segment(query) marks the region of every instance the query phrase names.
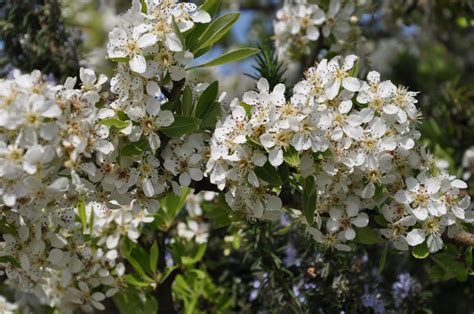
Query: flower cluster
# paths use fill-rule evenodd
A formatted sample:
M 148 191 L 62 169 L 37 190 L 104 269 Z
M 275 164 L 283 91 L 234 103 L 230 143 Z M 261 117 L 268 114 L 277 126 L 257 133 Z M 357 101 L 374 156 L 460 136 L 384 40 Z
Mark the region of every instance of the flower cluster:
M 119 67 L 119 75 L 131 75 L 127 72 L 132 71 L 133 75 L 147 79 L 156 78 L 165 78 L 168 74 L 174 81 L 183 79 L 185 75 L 184 66 L 192 60 L 193 56 L 189 51 L 185 51 L 179 33 L 191 30 L 195 23 L 209 23 L 211 19 L 210 15 L 206 12 L 198 9 L 194 3 L 179 3 L 175 0 L 152 0 L 142 1 L 134 0 L 132 6 L 126 14 L 121 17 L 120 23 L 109 35 L 109 41 L 107 49 L 109 59 L 120 61 L 123 66 Z
M 420 135 L 416 128 L 419 116 L 414 93 L 389 81 L 381 81 L 378 72 L 369 72 L 365 81 L 356 78 L 357 56 L 349 55 L 345 57 L 337 56 L 330 60 L 325 59 L 305 72 L 305 79 L 295 85 L 292 98 L 285 97 L 285 85 L 279 84 L 271 91 L 265 78 L 258 81 L 258 91 L 246 92 L 242 102 L 235 100 L 231 105 L 230 112 L 217 126 L 211 141 L 211 155 L 208 165 L 209 179 L 221 189 L 227 188 L 226 200 L 234 210 L 245 212 L 254 217 L 274 216 L 283 203 L 279 197 L 284 192 L 267 180 L 268 167 L 281 168 L 284 163 L 299 169 L 298 176 L 306 177 L 313 176 L 316 185 L 317 205 L 314 225 L 308 229 L 318 243 L 341 250 L 350 250 L 348 243 L 356 237 L 356 230 L 367 226 L 377 216 L 385 217 L 379 231 L 403 251 L 426 241 L 431 253 L 443 248 L 441 236 L 446 229 L 450 237 L 460 230 L 458 223 L 465 219 L 470 200 L 462 191 L 467 187 L 464 182 L 438 170 L 433 159 L 418 142 Z
M 154 221 L 153 215 L 160 207 L 159 199 L 172 189 L 177 194 L 193 180 L 202 180 L 208 153 L 207 144 L 209 136 L 203 132 L 169 139 L 162 149 L 158 129 L 164 125 L 170 125 L 174 118 L 171 111 L 161 110 L 161 102 L 153 98 L 129 106 L 126 112 L 116 109 L 117 102 L 110 102 L 100 88 L 108 79 L 102 75 L 98 77 L 89 69 L 80 69 L 81 89 L 75 89 L 76 79 L 70 77 L 63 86 L 54 86 L 44 80 L 39 71 L 25 76 L 16 71 L 12 79 L 0 81 L 1 96 L 0 149 L 0 221 L 8 231 L 4 235 L 0 255 L 8 258 L 5 268 L 9 284 L 34 293 L 40 301 L 66 311 L 81 306 L 85 310 L 104 308 L 101 301 L 117 292 L 126 283 L 120 278 L 126 269 L 120 262 L 119 245 L 126 238 L 135 243 L 140 236 L 144 225 Z
M 297 0 L 295 1 L 285 1 L 284 6 L 276 13 L 276 20 L 274 24 L 275 42 L 279 55 L 294 57 L 303 54 L 309 54 L 311 50 L 310 43 L 318 41 L 322 35 L 325 38 L 334 37 L 334 48 L 336 48 L 346 41 L 351 37 L 351 33 L 360 33 L 357 23 L 359 11 L 362 11 L 367 5 L 366 1 L 356 5 L 352 1 L 334 0 L 330 1 L 327 10 L 324 10 L 316 4 L 308 3 L 308 0 Z
M 5 263 L 5 270 L 9 283 L 27 291 L 32 291 L 41 300 L 52 306 L 67 309 L 83 305 L 86 309 L 92 305 L 99 309 L 104 308 L 100 303 L 106 296 L 97 290 L 99 286 L 110 286 L 114 279 L 112 273 L 116 274 L 114 258 L 110 258 L 110 251 L 99 247 L 90 247 L 83 236 L 81 224 L 75 221 L 76 213 L 85 196 L 92 188 L 82 178 L 88 173 L 92 175 L 95 164 L 100 162 L 115 149 L 108 139 L 108 129 L 97 121 L 97 105 L 103 97 L 100 91 L 107 78 L 101 75 L 97 78 L 92 70 L 81 69 L 80 75 L 82 82 L 81 89 L 74 89 L 77 80 L 69 78 L 63 86 L 53 86 L 46 82 L 38 71 L 25 76 L 15 71 L 13 79 L 0 81 L 0 114 L 3 118 L 0 122 L 0 170 L 1 222 L 9 231 L 3 235 L 4 242 L 0 251 L 0 255 L 13 259 L 16 263 Z M 94 193 L 90 199 L 99 198 L 99 194 Z

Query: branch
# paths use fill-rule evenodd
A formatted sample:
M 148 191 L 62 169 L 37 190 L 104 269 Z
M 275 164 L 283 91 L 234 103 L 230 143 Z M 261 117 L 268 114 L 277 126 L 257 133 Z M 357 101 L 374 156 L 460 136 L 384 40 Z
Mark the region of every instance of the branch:
M 467 231 L 464 231 L 454 237 L 453 240 L 457 243 L 466 246 L 474 246 L 474 234 L 471 233 Z
M 160 283 L 153 293 L 157 301 L 159 313 L 166 313 L 173 314 L 178 313 L 174 307 L 174 302 L 172 292 L 172 285 L 176 276 L 182 271 L 178 268 L 171 272 L 165 280 L 164 282 Z M 159 251 L 158 265 L 158 269 L 162 274 L 166 268 L 166 243 L 167 233 L 163 232 L 157 235 L 157 240 Z

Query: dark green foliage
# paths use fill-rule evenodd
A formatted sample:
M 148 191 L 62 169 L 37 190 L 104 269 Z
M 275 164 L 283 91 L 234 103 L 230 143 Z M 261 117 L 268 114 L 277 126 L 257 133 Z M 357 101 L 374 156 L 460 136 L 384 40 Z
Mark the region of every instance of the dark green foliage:
M 268 80 L 271 90 L 275 86 L 280 83 L 285 83 L 285 78 L 283 77 L 286 71 L 286 67 L 284 63 L 280 61 L 275 51 L 273 44 L 269 41 L 265 41 L 258 46 L 259 50 L 260 48 L 261 53 L 257 55 L 256 60 L 256 65 L 253 66 L 257 73 L 254 75 L 248 75 L 256 80 L 261 78 L 265 78 Z
M 61 14 L 61 7 L 58 0 L 0 0 L 0 6 L 2 10 L 2 17 L 0 21 L 0 39 L 4 45 L 4 49 L 1 53 L 1 63 L 4 67 L 8 64 L 25 72 L 30 72 L 38 68 L 45 74 L 52 74 L 57 80 L 61 81 L 68 76 L 76 76 L 79 69 L 79 62 L 76 49 L 77 41 L 65 26 Z

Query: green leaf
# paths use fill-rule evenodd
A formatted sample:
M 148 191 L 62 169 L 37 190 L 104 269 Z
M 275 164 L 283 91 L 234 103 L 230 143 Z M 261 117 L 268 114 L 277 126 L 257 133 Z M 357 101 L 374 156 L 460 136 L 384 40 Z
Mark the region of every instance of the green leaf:
M 388 242 L 387 242 L 384 249 L 382 253 L 382 255 L 379 262 L 378 270 L 380 274 L 383 272 L 386 263 L 388 252 Z
M 118 112 L 117 110 L 117 115 L 120 120 L 125 121 L 130 120 L 127 114 L 124 112 L 120 110 Z
M 357 77 L 360 71 L 360 59 L 357 59 L 354 66 L 349 72 L 349 76 L 356 77 Z
M 135 275 L 133 274 L 126 274 L 124 277 L 125 281 L 130 284 L 138 288 L 145 288 L 150 286 L 150 283 L 148 282 L 143 281 Z
M 427 245 L 425 242 L 421 244 L 416 246 L 412 249 L 412 256 L 418 259 L 424 259 L 428 257 L 430 253 Z
M 0 263 L 10 264 L 16 267 L 21 267 L 20 263 L 14 258 L 11 256 L 0 256 Z
M 218 87 L 219 89 L 218 81 L 215 81 L 209 85 L 202 93 L 198 101 L 195 112 L 195 116 L 198 118 L 203 119 L 207 116 L 212 109 L 212 106 L 215 104 L 218 93 Z
M 230 207 L 224 201 L 220 200 L 217 202 L 203 202 L 201 205 L 203 210 L 206 217 L 212 220 L 212 224 L 213 228 L 218 229 L 227 226 L 231 224 L 233 220 L 232 219 L 234 213 Z
M 183 95 L 182 108 L 183 106 L 182 112 L 184 116 L 191 116 L 193 108 L 193 94 L 192 90 L 189 85 L 186 85 L 185 89 L 184 87 Z
M 140 275 L 142 280 L 150 282 L 154 282 L 154 279 L 148 275 L 154 275 L 151 270 L 150 265 L 150 257 L 140 245 L 131 241 L 127 237 L 123 243 L 123 251 L 124 255 L 127 260 L 132 266 L 136 272 Z
M 369 245 L 381 243 L 385 242 L 375 230 L 369 227 L 366 227 L 362 228 L 357 228 L 356 233 L 357 233 L 356 237 L 354 241 L 362 244 Z
M 450 255 L 446 253 L 442 253 L 435 256 L 430 256 L 438 265 L 442 267 L 444 271 L 454 277 L 459 281 L 465 282 L 467 278 L 467 270 L 464 263 L 457 260 L 455 256 Z
M 142 0 L 140 1 L 141 3 L 141 12 L 145 14 L 147 14 L 147 4 L 146 0 Z
M 119 119 L 112 118 L 108 118 L 108 119 L 99 120 L 101 121 L 99 123 L 108 127 L 113 127 L 118 129 L 122 129 L 127 127 L 129 124 L 126 122 Z
M 200 124 L 202 120 L 197 118 L 191 117 L 184 117 L 176 116 L 174 123 L 170 126 L 165 128 L 161 128 L 160 131 L 164 134 L 169 137 L 179 137 L 183 135 L 187 134 L 199 129 Z
M 219 103 L 218 102 L 214 102 L 210 107 L 208 111 L 204 117 L 202 119 L 200 126 L 201 129 L 214 129 L 216 125 L 216 124 L 219 119 L 221 115 L 221 107 Z
M 236 62 L 247 58 L 260 52 L 260 50 L 255 48 L 242 48 L 226 53 L 204 64 L 188 68 L 188 70 L 206 67 L 211 67 Z
M 134 288 L 130 287 L 126 287 L 119 290 L 113 297 L 114 302 L 121 314 L 137 313 L 138 314 L 145 314 L 143 302 L 138 290 Z
M 5 221 L 3 220 L 1 220 L 0 223 L 0 234 L 8 234 L 15 235 L 15 237 L 18 233 L 15 227 L 12 226 Z
M 388 223 L 386 219 L 385 219 L 383 215 L 377 215 L 374 217 L 374 221 L 378 224 L 383 227 L 387 227 Z
M 276 168 L 274 167 L 267 161 L 263 167 L 255 167 L 254 171 L 258 178 L 262 179 L 270 185 L 273 186 L 278 186 L 282 185 L 282 182 L 280 177 Z
M 149 258 L 150 264 L 150 268 L 153 274 L 156 274 L 157 268 L 158 259 L 159 255 L 158 245 L 156 241 L 155 240 L 152 246 L 151 245 L 150 254 L 150 260 Z
M 316 197 L 317 199 L 315 181 L 315 177 L 311 175 L 303 179 L 303 194 L 302 192 L 303 200 L 303 211 L 306 219 L 309 225 L 312 225 L 314 222 L 314 215 L 316 208 Z
M 144 312 L 145 314 L 150 313 L 158 313 L 158 305 L 157 301 L 155 297 L 149 294 L 148 293 L 145 297 Z
M 473 257 L 472 253 L 473 249 L 472 245 L 465 250 L 465 259 L 466 267 L 471 268 L 472 268 Z
M 295 167 L 299 167 L 300 165 L 300 161 L 299 152 L 297 152 L 295 148 L 291 146 L 288 147 L 288 148 L 284 150 L 284 154 L 283 152 L 284 159 L 290 166 Z
M 183 207 L 190 190 L 189 188 L 181 188 L 181 196 L 178 196 L 172 192 L 168 193 L 161 201 L 161 209 L 155 216 L 156 220 L 152 223 L 156 229 L 163 231 L 167 231 L 173 224 L 177 216 Z
M 193 47 L 189 47 L 196 59 L 198 57 L 203 54 L 202 50 L 210 47 L 217 42 L 228 33 L 231 28 L 240 17 L 240 13 L 229 13 L 221 16 L 212 22 L 206 30 L 198 40 Z
M 126 145 L 121 149 L 120 154 L 122 156 L 139 156 L 143 154 L 144 152 L 148 147 L 148 143 L 147 139 L 143 138 L 136 142 L 132 142 Z
M 182 264 L 186 266 L 192 265 L 200 261 L 204 255 L 205 251 L 206 251 L 207 245 L 206 243 L 202 243 L 197 246 L 193 251 L 190 256 L 182 256 L 181 259 Z
M 211 17 L 215 15 L 217 12 L 219 7 L 220 1 L 221 0 L 206 0 L 199 8 L 199 10 L 203 10 L 207 12 L 208 12 Z
M 83 200 L 82 196 L 80 202 L 79 200 L 78 208 L 78 212 L 79 216 L 82 226 L 82 230 L 83 234 L 86 232 L 87 228 L 87 216 L 86 211 L 84 198 Z
M 125 57 L 121 57 L 123 58 L 109 58 L 111 61 L 120 63 L 124 63 L 129 61 L 129 59 Z

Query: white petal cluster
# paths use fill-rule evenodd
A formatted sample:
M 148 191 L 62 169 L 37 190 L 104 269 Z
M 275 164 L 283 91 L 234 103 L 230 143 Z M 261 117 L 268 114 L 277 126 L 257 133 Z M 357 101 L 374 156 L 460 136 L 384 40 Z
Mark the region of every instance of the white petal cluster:
M 69 78 L 63 86 L 53 86 L 47 83 L 38 71 L 25 75 L 15 72 L 13 79 L 0 81 L 0 115 L 3 119 L 0 123 L 0 223 L 9 231 L 4 233 L 0 255 L 17 262 L 3 264 L 10 285 L 35 294 L 41 302 L 65 310 L 81 307 L 85 310 L 104 309 L 101 301 L 115 293 L 123 284 L 121 277 L 126 269 L 119 261 L 118 245 L 121 238 L 127 237 L 132 241 L 137 241 L 143 223 L 150 223 L 154 218 L 149 214 L 159 209 L 159 201 L 150 197 L 163 191 L 165 185 L 160 183 L 158 174 L 159 160 L 151 154 L 144 154 L 135 161 L 130 158 L 119 158 L 120 132 L 101 123 L 101 110 L 111 110 L 106 106 L 99 110 L 105 100 L 100 88 L 108 79 L 101 74 L 98 78 L 92 70 L 80 69 L 81 89 L 75 89 L 76 79 Z M 82 209 L 86 215 L 85 222 L 88 226 L 86 231 L 77 217 Z
M 356 4 L 352 1 L 336 0 L 331 0 L 327 8 L 324 9 L 316 4 L 310 3 L 306 0 L 294 0 L 292 1 L 285 1 L 282 8 L 276 12 L 276 20 L 274 23 L 275 43 L 279 55 L 283 57 L 288 56 L 298 56 L 302 54 L 308 54 L 311 52 L 310 43 L 318 41 L 322 35 L 326 39 L 332 35 L 337 46 L 349 39 L 351 33 L 358 32 L 357 19 L 355 17 L 360 10 L 367 6 L 367 1 L 362 5 Z
M 465 183 L 438 170 L 433 159 L 418 142 L 420 135 L 416 128 L 419 115 L 416 105 L 416 93 L 387 81 L 381 81 L 378 72 L 369 72 L 366 80 L 359 80 L 355 74 L 357 56 L 351 55 L 345 57 L 337 56 L 330 60 L 324 60 L 306 71 L 304 80 L 296 84 L 291 98 L 285 97 L 285 86 L 279 83 L 272 91 L 264 78 L 258 82 L 257 91 L 246 92 L 242 101 L 234 100 L 228 114 L 217 126 L 211 141 L 211 150 L 207 172 L 211 181 L 226 192 L 226 200 L 233 209 L 257 218 L 273 215 L 283 204 L 278 196 L 282 188 L 270 186 L 256 174 L 257 167 L 279 167 L 286 161 L 291 166 L 296 167 L 302 177 L 314 176 L 316 184 L 317 208 L 315 215 L 315 225 L 309 229 L 317 242 L 342 250 L 349 250 L 348 242 L 355 239 L 358 228 L 374 225 L 401 250 L 426 242 L 432 253 L 442 248 L 441 236 L 446 229 L 451 237 L 459 230 L 457 222 L 463 221 L 470 202 L 469 197 L 460 192 L 467 187 Z M 375 216 L 384 216 L 384 225 L 377 225 Z
M 121 17 L 120 24 L 111 31 L 107 48 L 108 57 L 113 60 L 121 62 L 124 66 L 119 69 L 119 75 L 126 75 L 129 70 L 136 76 L 149 79 L 154 77 L 163 78 L 170 74 L 172 80 L 181 80 L 185 75 L 184 66 L 193 59 L 193 55 L 188 51 L 184 50 L 179 33 L 188 31 L 197 23 L 209 23 L 211 19 L 210 15 L 206 12 L 198 9 L 194 3 L 179 3 L 175 0 L 147 0 L 142 2 L 134 0 L 128 12 Z M 147 6 L 142 6 L 143 2 Z
M 203 171 L 207 160 L 206 156 L 209 150 L 207 146 L 209 135 L 202 133 L 193 133 L 193 134 L 179 138 L 174 138 L 169 141 L 162 153 L 162 156 L 165 161 L 164 164 L 164 168 L 174 176 L 178 177 L 179 185 L 175 184 L 175 186 L 188 187 L 192 180 L 197 181 L 201 181 L 203 178 Z

